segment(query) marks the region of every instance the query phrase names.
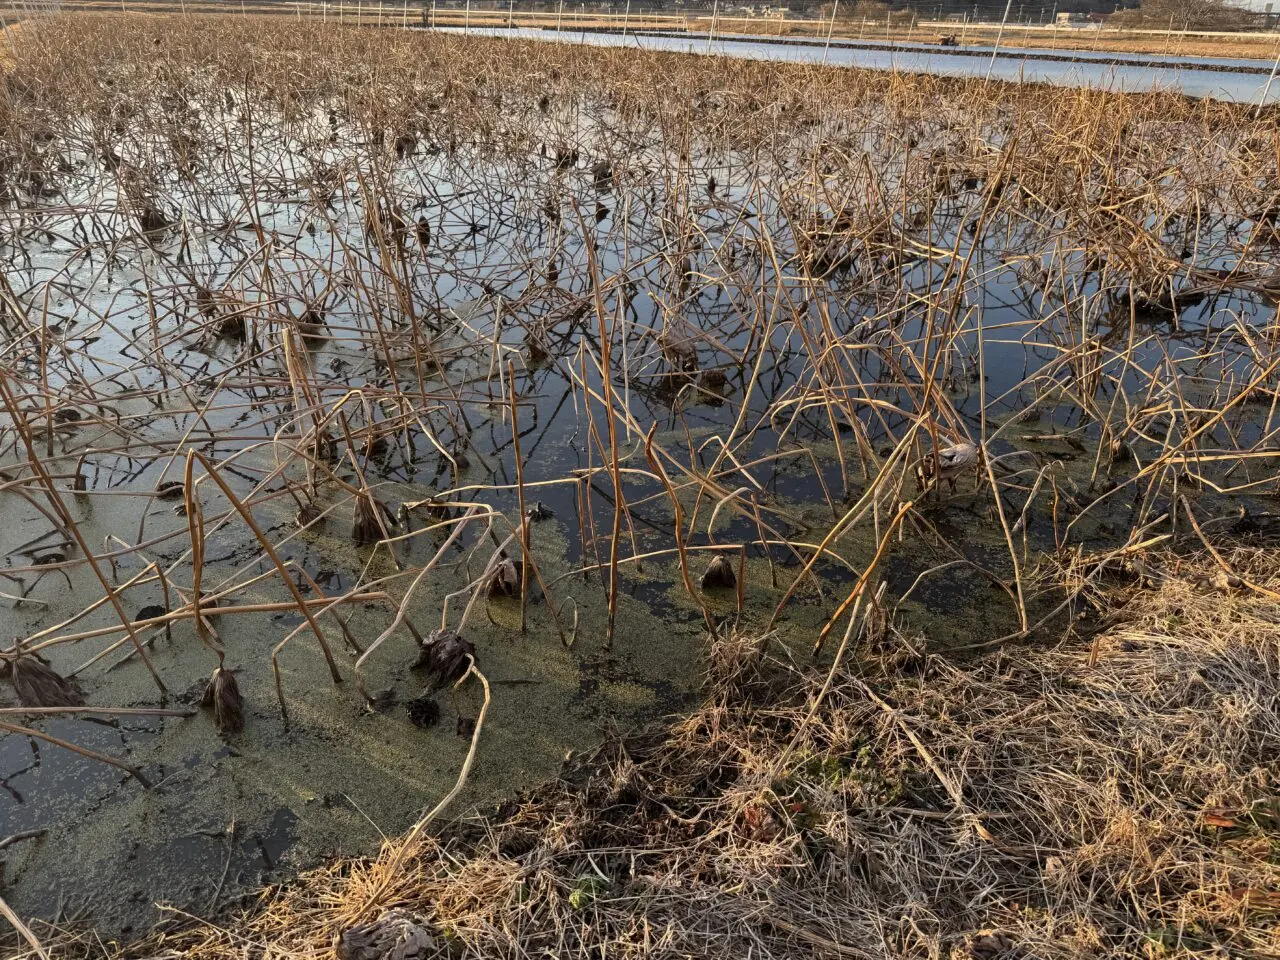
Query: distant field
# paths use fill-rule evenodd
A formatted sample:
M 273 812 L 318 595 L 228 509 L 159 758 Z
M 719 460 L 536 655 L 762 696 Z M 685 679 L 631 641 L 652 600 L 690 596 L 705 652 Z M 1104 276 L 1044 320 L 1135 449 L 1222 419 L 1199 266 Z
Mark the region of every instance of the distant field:
M 372 26 L 415 25 L 546 28 L 605 30 L 655 30 L 701 33 L 707 32 L 802 37 L 825 37 L 829 32 L 834 39 L 936 43 L 944 36 L 955 36 L 961 46 L 989 46 L 997 40 L 1005 47 L 1185 56 L 1273 59 L 1280 53 L 1280 33 L 1227 33 L 1125 29 L 1090 29 L 1014 24 L 1005 27 L 944 22 L 898 23 L 840 20 L 835 23 L 811 19 L 786 20 L 716 16 L 582 14 L 570 12 L 519 12 L 437 9 L 421 2 L 356 2 L 326 3 L 321 0 L 274 2 L 223 0 L 71 0 L 62 4 L 63 11 L 180 14 L 270 15 Z M 10 22 L 26 15 L 28 8 L 9 3 L 5 18 Z

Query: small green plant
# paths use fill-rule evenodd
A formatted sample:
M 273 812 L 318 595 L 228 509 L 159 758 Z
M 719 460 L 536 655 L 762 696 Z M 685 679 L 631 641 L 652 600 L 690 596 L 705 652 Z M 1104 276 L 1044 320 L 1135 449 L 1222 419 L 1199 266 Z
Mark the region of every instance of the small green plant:
M 593 875 L 585 875 L 578 878 L 568 897 L 569 906 L 576 911 L 581 910 L 598 899 L 605 892 L 610 888 L 610 884 L 599 876 Z

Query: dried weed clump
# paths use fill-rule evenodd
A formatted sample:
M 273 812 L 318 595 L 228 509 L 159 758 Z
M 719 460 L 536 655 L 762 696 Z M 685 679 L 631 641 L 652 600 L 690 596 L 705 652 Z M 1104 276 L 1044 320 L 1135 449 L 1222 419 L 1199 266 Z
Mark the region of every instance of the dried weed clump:
M 1158 587 L 1129 589 L 1106 631 L 1050 649 L 993 652 L 962 665 L 931 657 L 906 672 L 882 658 L 835 670 L 830 680 L 771 658 L 768 645 L 723 635 L 705 707 L 665 731 L 611 744 L 554 783 L 405 846 L 391 840 L 376 858 L 332 865 L 270 894 L 228 925 L 204 925 L 138 947 L 144 955 L 239 959 L 250 942 L 267 957 L 320 957 L 334 939 L 393 910 L 435 934 L 439 957 L 853 957 L 1024 958 L 1272 956 L 1280 946 L 1275 921 L 1280 811 L 1275 795 L 1275 760 L 1280 742 L 1280 646 L 1273 602 L 1258 595 L 1207 590 L 1202 575 L 1212 559 L 1168 557 Z M 1253 549 L 1228 555 L 1232 565 L 1270 591 L 1280 587 L 1275 552 Z M 730 682 L 722 671 L 735 662 L 745 669 L 742 682 Z M 95 954 L 68 944 L 67 956 Z

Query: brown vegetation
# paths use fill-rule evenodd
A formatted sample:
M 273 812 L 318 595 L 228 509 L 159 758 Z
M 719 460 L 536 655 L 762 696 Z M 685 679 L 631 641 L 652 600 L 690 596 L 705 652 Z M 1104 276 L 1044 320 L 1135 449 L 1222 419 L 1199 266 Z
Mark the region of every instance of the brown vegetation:
M 299 633 L 336 683 L 351 675 L 373 710 L 390 699 L 365 687 L 364 668 L 398 630 L 416 639 L 433 686 L 488 682 L 466 629 L 473 616 L 518 604 L 521 642 L 574 644 L 583 607 L 613 643 L 619 594 L 633 570 L 673 581 L 707 630 L 708 704 L 650 740 L 616 743 L 569 779 L 434 836 L 437 809 L 374 860 L 335 864 L 263 899 L 231 925 L 165 933 L 138 950 L 195 957 L 321 955 L 334 940 L 435 944 L 464 956 L 1190 956 L 1274 954 L 1276 693 L 1274 535 L 1280 351 L 1275 304 L 1280 141 L 1274 111 L 1166 95 L 1139 96 L 306 24 L 281 32 L 251 20 L 81 17 L 38 22 L 18 46 L 0 107 L 9 274 L 1 274 L 4 492 L 56 546 L 12 552 L 6 601 L 38 607 L 44 578 L 77 576 L 92 598 L 0 651 L 9 662 L 78 651 L 86 669 L 119 649 L 168 690 L 146 651 L 159 627 L 174 627 L 203 658 L 174 688 L 208 677 L 215 724 L 230 736 L 244 724 L 244 703 L 220 635 L 240 612 L 281 611 L 297 624 L 269 640 L 279 710 L 315 691 L 285 689 L 277 656 Z M 1008 620 L 947 656 L 913 615 L 920 590 L 960 569 L 974 578 L 951 587 Z M 545 470 L 520 443 L 552 384 L 572 411 L 580 461 Z M 143 272 L 138 302 L 91 297 L 36 260 L 50 252 Z M 341 536 L 351 579 L 332 595 L 287 547 L 301 532 Z M 552 575 L 529 527 L 550 517 L 533 490 L 577 509 L 569 570 Z M 90 543 L 88 504 L 121 494 L 145 503 L 135 527 Z M 408 614 L 416 587 L 430 576 L 450 584 L 437 629 L 419 630 Z M 353 636 L 338 612 L 350 603 L 377 604 L 387 627 L 375 638 Z M 780 637 L 798 604 L 821 608 L 818 636 Z M 90 935 L 58 930 L 66 954 L 113 955 Z M 484 713 L 457 728 L 472 739 L 460 785 L 484 740 Z M 114 456 L 134 470 L 122 491 L 97 478 Z M 212 544 L 235 535 L 240 554 L 218 562 Z M 330 639 L 355 651 L 348 670 Z
M 273 957 L 322 957 L 333 942 L 392 910 L 434 957 L 642 956 L 652 958 L 764 956 L 1022 958 L 1272 956 L 1280 947 L 1275 920 L 1280 826 L 1274 763 L 1280 744 L 1280 656 L 1271 598 L 1205 587 L 1213 557 L 1152 557 L 1162 568 L 1158 585 L 1116 587 L 1115 612 L 1105 632 L 1048 650 L 1003 650 L 961 664 L 920 652 L 921 639 L 896 634 L 856 651 L 825 675 L 781 661 L 768 637 L 728 634 L 711 644 L 707 705 L 669 730 L 610 744 L 562 780 L 428 836 L 389 842 L 375 858 L 329 865 L 265 897 L 229 924 L 202 925 L 137 946 L 129 955 L 238 960 L 249 942 Z M 1280 589 L 1274 550 L 1227 553 L 1231 566 L 1269 591 Z M 62 941 L 57 957 L 115 956 L 86 937 Z

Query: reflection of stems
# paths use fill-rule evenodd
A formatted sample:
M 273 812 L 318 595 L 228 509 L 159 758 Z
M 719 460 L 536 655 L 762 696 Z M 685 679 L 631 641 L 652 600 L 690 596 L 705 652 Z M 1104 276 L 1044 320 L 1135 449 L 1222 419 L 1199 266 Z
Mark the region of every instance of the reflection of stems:
M 333 683 L 340 683 L 342 679 L 331 651 L 318 623 L 310 610 L 310 606 L 302 596 L 271 543 L 265 535 L 252 515 L 203 455 L 193 450 L 191 455 L 200 460 L 208 475 L 217 484 L 232 506 L 247 524 L 273 563 L 293 597 L 296 607 L 304 616 L 316 637 L 329 667 Z
M 682 504 L 672 486 L 664 468 L 653 451 L 653 438 L 657 424 L 653 423 L 650 427 L 645 439 L 645 451 L 651 466 L 662 483 L 672 504 L 675 520 L 674 531 L 679 557 L 679 565 L 686 590 L 702 611 L 709 632 L 715 637 L 716 633 L 713 619 L 700 594 L 694 588 L 689 570 L 684 534 L 684 516 Z
M 185 467 L 183 491 L 190 535 L 192 574 L 192 597 L 191 601 L 195 626 L 202 643 L 217 654 L 219 670 L 224 666 L 225 650 L 220 642 L 216 640 L 209 625 L 201 615 L 202 583 L 204 559 L 205 535 L 201 504 L 199 498 L 194 492 L 193 473 L 194 460 L 193 452 L 189 451 Z
M 611 648 L 614 636 L 618 598 L 618 543 L 621 531 L 621 522 L 624 506 L 612 386 L 611 349 L 613 332 L 612 325 L 607 323 L 598 268 L 593 241 L 589 236 L 580 210 L 575 201 L 574 205 L 583 239 L 600 336 L 600 360 L 602 393 L 607 421 L 610 463 L 614 497 L 614 512 L 610 548 L 607 632 L 605 642 L 606 649 Z
M 11 391 L 6 377 L 0 376 L 0 393 L 15 429 L 19 434 L 28 453 L 30 467 L 40 480 L 52 507 L 62 518 L 67 532 L 73 537 L 89 564 L 159 690 L 165 695 L 168 691 L 145 652 L 134 628 L 122 606 L 117 592 L 110 584 L 54 486 L 43 464 L 35 452 L 28 426 Z
M 461 791 L 466 782 L 477 751 L 478 743 L 491 700 L 491 692 L 488 680 L 476 665 L 474 658 L 468 657 L 470 663 L 467 673 L 455 683 L 453 689 L 460 687 L 470 675 L 475 675 L 483 686 L 484 700 L 477 717 L 468 752 L 454 786 L 429 812 L 419 819 L 398 845 L 390 861 L 381 872 L 382 876 L 388 879 L 396 876 L 398 868 L 415 847 L 417 839 L 427 827 Z M 385 880 L 370 891 L 367 904 L 378 903 L 385 888 Z
M 454 528 L 434 556 L 419 572 L 404 594 L 398 606 L 396 615 L 392 622 L 366 649 L 357 660 L 353 668 L 358 690 L 369 700 L 373 699 L 366 688 L 362 670 L 364 663 L 406 618 L 410 601 L 417 588 L 427 575 L 437 564 L 471 521 L 485 515 L 480 507 L 473 507 L 455 521 L 448 521 Z
M 852 603 L 860 599 L 884 552 L 906 514 L 914 505 L 909 501 L 901 505 L 897 513 L 888 525 L 872 559 L 859 578 L 851 592 L 832 615 L 820 633 L 814 649 L 815 654 L 820 650 L 831 630 Z
M 137 780 L 145 789 L 150 790 L 153 784 L 137 769 L 123 762 L 108 756 L 71 743 L 41 731 L 0 720 L 0 730 L 35 738 L 65 749 L 84 757 L 108 764 L 125 771 Z
M 509 397 L 515 465 L 521 542 L 520 611 L 520 630 L 523 634 L 526 630 L 528 575 L 530 567 L 529 520 L 526 514 L 523 467 L 520 447 L 515 387 L 514 368 L 512 363 L 508 360 Z

